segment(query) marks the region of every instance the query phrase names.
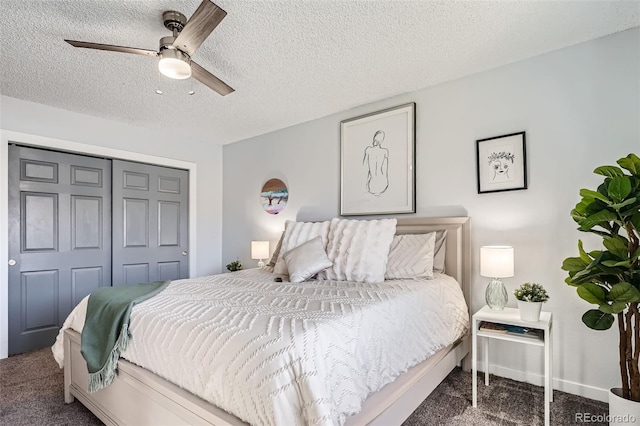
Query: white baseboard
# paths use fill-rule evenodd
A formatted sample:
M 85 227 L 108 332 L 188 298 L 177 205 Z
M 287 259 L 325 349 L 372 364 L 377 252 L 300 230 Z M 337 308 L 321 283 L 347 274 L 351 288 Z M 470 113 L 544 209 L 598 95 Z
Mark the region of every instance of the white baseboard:
M 592 399 L 604 402 L 608 402 L 608 396 L 609 390 L 595 387 L 571 381 L 553 378 L 553 388 L 560 391 Z M 516 370 L 498 365 L 490 364 L 489 369 L 490 374 L 511 379 L 522 382 L 530 383 L 539 386 L 543 386 L 544 380 L 544 376 L 540 374 Z M 481 371 L 483 364 L 479 359 L 478 364 L 478 370 Z

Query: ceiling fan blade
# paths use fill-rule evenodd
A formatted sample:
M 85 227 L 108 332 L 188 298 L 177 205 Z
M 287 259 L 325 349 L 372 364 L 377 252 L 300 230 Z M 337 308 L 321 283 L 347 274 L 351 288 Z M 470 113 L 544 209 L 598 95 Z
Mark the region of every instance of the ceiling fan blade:
M 173 46 L 185 52 L 189 55 L 192 56 L 203 42 L 218 25 L 228 13 L 213 3 L 209 0 L 203 0 L 201 4 L 188 21 L 174 42 Z
M 102 44 L 70 40 L 65 39 L 65 41 L 75 47 L 87 48 L 107 51 L 111 51 L 134 54 L 150 56 L 157 56 L 158 54 L 156 51 L 144 49 L 134 48 L 121 46 Z
M 233 92 L 234 89 L 196 63 L 192 61 L 191 62 L 192 77 L 204 84 L 218 93 L 223 96 Z

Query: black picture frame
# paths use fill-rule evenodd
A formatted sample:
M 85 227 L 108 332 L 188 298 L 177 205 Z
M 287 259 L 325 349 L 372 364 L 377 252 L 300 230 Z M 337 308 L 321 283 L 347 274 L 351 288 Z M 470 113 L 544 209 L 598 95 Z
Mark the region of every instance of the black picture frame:
M 510 191 L 527 189 L 526 135 L 526 131 L 522 131 L 483 139 L 476 140 L 477 190 L 479 194 Z
M 340 193 L 340 215 L 345 216 L 358 215 L 356 216 L 416 213 L 416 177 L 415 156 L 416 134 L 416 104 L 413 102 L 341 121 L 340 126 L 340 156 L 341 160 Z M 371 168 L 373 164 L 380 168 L 377 173 L 372 173 Z

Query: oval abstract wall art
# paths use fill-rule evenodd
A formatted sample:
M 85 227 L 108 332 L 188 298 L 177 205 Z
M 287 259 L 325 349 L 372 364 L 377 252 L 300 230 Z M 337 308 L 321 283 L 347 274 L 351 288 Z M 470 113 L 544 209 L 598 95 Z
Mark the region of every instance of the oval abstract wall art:
M 287 188 L 282 180 L 275 178 L 267 181 L 263 186 L 261 193 L 261 200 L 262 206 L 267 213 L 276 215 L 281 212 L 287 205 L 289 193 Z

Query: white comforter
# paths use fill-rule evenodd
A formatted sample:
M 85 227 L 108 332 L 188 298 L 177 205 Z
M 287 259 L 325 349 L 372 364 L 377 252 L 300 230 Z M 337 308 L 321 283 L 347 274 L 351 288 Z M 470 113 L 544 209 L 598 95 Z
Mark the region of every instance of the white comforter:
M 342 425 L 349 415 L 357 413 L 367 396 L 392 381 L 400 374 L 461 337 L 469 327 L 468 312 L 458 283 L 451 277 L 437 274 L 434 280 L 398 280 L 375 284 L 329 281 L 316 281 L 299 284 L 273 282 L 273 275 L 267 271 L 254 269 L 228 274 L 174 281 L 162 293 L 134 307 L 131 314 L 130 331 L 132 339 L 122 357 L 161 376 L 249 423 L 257 425 Z M 81 331 L 86 310 L 86 298 L 68 317 L 53 348 L 54 355 L 61 366 L 63 357 L 62 334 L 66 327 Z

